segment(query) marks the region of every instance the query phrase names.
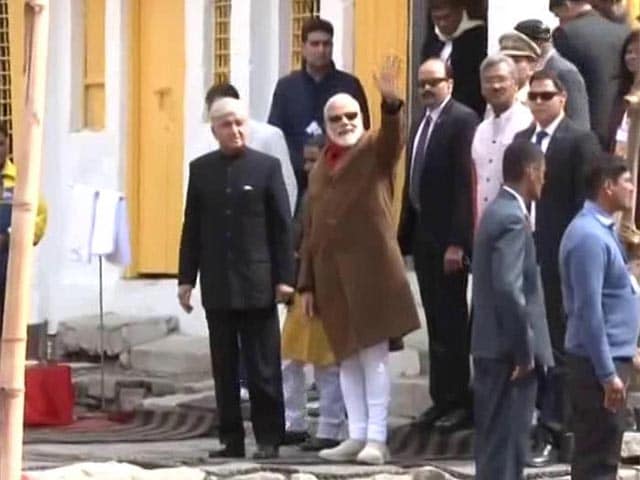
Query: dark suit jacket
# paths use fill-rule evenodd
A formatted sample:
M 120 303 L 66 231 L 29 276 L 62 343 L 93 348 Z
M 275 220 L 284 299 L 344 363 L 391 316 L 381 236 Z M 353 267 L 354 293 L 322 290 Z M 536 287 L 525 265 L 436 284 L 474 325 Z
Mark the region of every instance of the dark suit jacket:
M 591 127 L 597 134 L 603 148 L 607 148 L 611 141 L 609 129 L 609 122 L 616 96 L 619 90 L 619 81 L 618 77 L 621 66 L 621 54 L 624 41 L 629 32 L 628 27 L 606 19 L 596 12 L 592 11 L 568 22 L 563 26 L 556 29 L 553 36 L 554 44 L 559 53 L 576 66 L 581 73 L 585 82 L 589 99 L 590 120 Z
M 399 239 L 403 253 L 411 255 L 414 239 L 426 239 L 434 242 L 444 250 L 451 245 L 461 246 L 470 256 L 474 221 L 473 217 L 471 144 L 479 119 L 475 112 L 454 99 L 450 99 L 441 112 L 434 125 L 425 152 L 425 163 L 420 182 L 420 212 L 416 211 L 409 198 L 411 163 L 416 134 L 423 117 L 419 118 L 412 126 L 408 151 L 406 172 Z
M 480 65 L 487 54 L 487 30 L 485 26 L 477 26 L 465 32 L 453 41 L 450 61 L 454 80 L 453 97 L 476 112 L 480 118 L 484 117 L 486 103 L 481 93 L 480 80 Z M 422 59 L 425 60 L 432 57 L 438 57 L 445 44 L 434 34 L 425 41 L 422 50 Z
M 575 66 L 556 51 L 554 51 L 550 56 L 545 65 L 544 69 L 556 75 L 566 88 L 567 94 L 566 115 L 579 127 L 586 130 L 590 129 L 589 101 L 584 80 L 581 74 Z
M 471 353 L 474 357 L 510 361 L 520 365 L 529 364 L 535 359 L 537 365 L 553 366 L 553 358 L 547 324 L 539 271 L 536 260 L 536 249 L 528 222 L 516 198 L 502 188 L 497 196 L 484 211 L 475 235 L 473 266 L 473 312 Z
M 565 117 L 560 123 L 551 138 L 545 155 L 546 161 L 546 169 L 545 182 L 540 199 L 536 205 L 536 226 L 535 237 L 540 265 L 545 271 L 558 272 L 558 255 L 561 238 L 568 224 L 582 207 L 585 197 L 584 181 L 587 168 L 600 151 L 598 140 L 592 132 L 578 128 L 572 121 Z M 530 140 L 535 132 L 535 125 L 515 135 L 514 140 Z
M 194 285 L 199 272 L 203 306 L 207 309 L 243 309 L 264 308 L 273 305 L 275 286 L 280 283 L 293 285 L 294 277 L 291 219 L 287 193 L 278 159 L 248 148 L 243 154 L 233 159 L 217 150 L 204 155 L 191 162 L 180 250 L 179 283 Z

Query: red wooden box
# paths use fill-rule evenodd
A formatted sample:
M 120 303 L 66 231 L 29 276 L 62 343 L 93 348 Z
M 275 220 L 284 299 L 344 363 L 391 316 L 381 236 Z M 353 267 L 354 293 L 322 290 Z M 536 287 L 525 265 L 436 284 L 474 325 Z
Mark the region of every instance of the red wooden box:
M 51 426 L 68 425 L 73 422 L 74 394 L 71 378 L 71 369 L 68 365 L 46 364 L 39 364 L 27 367 L 25 377 L 25 402 L 24 423 L 28 426 Z

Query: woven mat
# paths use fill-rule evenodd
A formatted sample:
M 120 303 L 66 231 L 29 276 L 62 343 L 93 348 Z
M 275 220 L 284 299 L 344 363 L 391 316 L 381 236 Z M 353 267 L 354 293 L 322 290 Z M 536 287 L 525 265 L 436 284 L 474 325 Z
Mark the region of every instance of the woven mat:
M 213 435 L 217 422 L 214 414 L 200 411 L 187 412 L 177 411 L 139 411 L 127 417 L 115 419 L 109 416 L 82 418 L 67 427 L 26 428 L 24 443 L 95 443 L 172 441 L 203 437 Z

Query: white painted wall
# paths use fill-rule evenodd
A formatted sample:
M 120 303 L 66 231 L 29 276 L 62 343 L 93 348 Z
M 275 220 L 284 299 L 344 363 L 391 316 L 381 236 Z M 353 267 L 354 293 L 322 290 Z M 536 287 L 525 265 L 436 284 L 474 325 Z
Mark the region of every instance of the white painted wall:
M 552 28 L 556 26 L 558 22 L 556 18 L 549 10 L 549 0 L 489 0 L 488 11 L 488 52 L 493 53 L 498 50 L 498 38 L 504 33 L 511 30 L 519 22 L 523 20 L 535 18 L 542 20 Z

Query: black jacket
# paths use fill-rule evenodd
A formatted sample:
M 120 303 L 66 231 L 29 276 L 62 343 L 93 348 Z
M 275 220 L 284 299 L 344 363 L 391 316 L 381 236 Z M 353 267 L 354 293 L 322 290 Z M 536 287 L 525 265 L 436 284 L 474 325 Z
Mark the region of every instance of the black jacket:
M 567 226 L 582 207 L 585 199 L 585 175 L 589 166 L 598 155 L 600 151 L 598 140 L 592 132 L 578 128 L 571 120 L 565 117 L 560 123 L 551 138 L 545 155 L 546 163 L 545 181 L 540 199 L 536 205 L 536 226 L 534 234 L 539 264 L 544 271 L 558 272 L 558 255 L 561 238 Z M 513 140 L 531 140 L 536 128 L 534 125 L 516 135 Z
M 453 98 L 464 104 L 476 112 L 480 119 L 484 117 L 486 103 L 481 93 L 480 78 L 480 66 L 487 53 L 487 28 L 481 25 L 468 30 L 453 41 L 450 62 L 454 77 Z M 445 44 L 434 34 L 425 41 L 422 50 L 422 59 L 425 60 L 432 57 L 439 57 Z
M 471 146 L 479 119 L 475 112 L 452 98 L 443 108 L 434 125 L 425 150 L 426 159 L 420 181 L 420 212 L 416 211 L 409 198 L 411 163 L 415 139 L 422 117 L 412 125 L 408 153 L 399 238 L 400 245 L 404 254 L 411 254 L 415 239 L 422 239 L 434 242 L 444 250 L 451 245 L 461 246 L 469 256 L 471 250 L 473 227 L 473 198 Z
M 203 306 L 207 309 L 228 309 L 241 310 L 273 306 L 275 286 L 280 283 L 294 285 L 294 269 L 291 219 L 287 194 L 278 159 L 248 148 L 237 158 L 226 156 L 219 150 L 201 156 L 191 163 L 180 249 L 179 284 L 195 285 L 199 272 Z

